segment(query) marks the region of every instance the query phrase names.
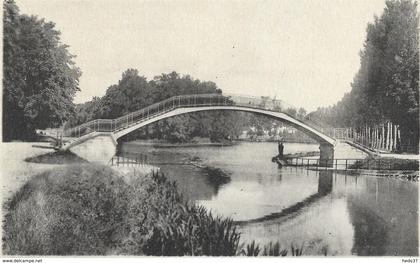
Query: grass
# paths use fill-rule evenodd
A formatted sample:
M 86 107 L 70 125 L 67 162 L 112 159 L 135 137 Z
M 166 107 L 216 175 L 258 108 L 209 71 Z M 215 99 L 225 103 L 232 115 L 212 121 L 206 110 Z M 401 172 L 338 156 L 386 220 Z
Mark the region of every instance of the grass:
M 383 170 L 404 170 L 417 171 L 419 168 L 419 161 L 417 160 L 400 159 L 392 158 L 369 157 L 365 158 L 367 159 L 357 161 L 353 164 L 348 167 L 354 169 L 362 169 Z
M 254 242 L 246 246 L 240 243 L 240 234 L 230 218 L 215 216 L 203 207 L 184 201 L 175 183 L 170 181 L 163 175 L 155 173 L 148 176 L 140 176 L 132 174 L 123 178 L 108 167 L 89 164 L 80 164 L 58 168 L 39 174 L 26 183 L 7 203 L 5 209 L 6 213 L 3 230 L 3 253 L 7 255 L 108 255 L 203 256 L 224 256 L 247 255 L 286 256 L 290 250 L 280 248 L 279 243 L 269 244 L 260 249 L 259 245 Z M 292 245 L 290 251 L 293 256 L 303 255 L 303 247 L 297 248 Z
M 261 256 L 271 256 L 280 257 L 278 256 L 284 257 L 288 255 L 289 251 L 287 248 L 281 248 L 280 244 L 278 241 L 274 243 L 272 242 L 269 243 L 262 248 L 260 248 L 260 245 L 255 243 L 255 241 L 252 241 L 250 245 L 249 243 L 244 250 L 243 248 L 239 254 L 240 255 L 252 257 Z M 290 249 L 292 257 L 293 256 L 302 256 L 303 254 L 303 250 L 304 244 L 301 245 L 301 247 L 296 247 L 292 242 Z
M 125 211 L 125 205 L 121 200 L 125 195 L 124 188 L 125 184 L 123 180 L 115 176 L 111 170 L 104 167 L 85 165 L 79 165 L 45 172 L 35 177 L 23 186 L 13 197 L 8 204 L 9 213 L 5 217 L 3 237 L 3 253 L 17 255 L 92 255 L 105 254 L 118 238 L 122 221 Z

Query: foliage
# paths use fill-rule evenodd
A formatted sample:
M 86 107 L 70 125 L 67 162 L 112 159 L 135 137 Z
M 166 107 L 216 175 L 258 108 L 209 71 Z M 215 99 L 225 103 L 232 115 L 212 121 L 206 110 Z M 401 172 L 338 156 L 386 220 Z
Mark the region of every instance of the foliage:
M 29 140 L 33 138 L 36 129 L 43 129 L 49 127 L 57 127 L 63 124 L 74 111 L 73 99 L 79 88 L 78 80 L 81 74 L 80 70 L 75 66 L 73 60 L 74 56 L 68 52 L 68 46 L 60 43 L 60 33 L 52 22 L 47 22 L 34 16 L 21 15 L 18 8 L 13 0 L 5 0 L 3 4 L 3 60 L 4 64 L 3 93 L 3 141 L 16 140 Z
M 169 211 L 164 215 L 160 216 L 151 236 L 144 248 L 145 253 L 149 255 L 156 255 L 177 256 L 186 255 L 231 256 L 235 255 L 238 247 L 240 235 L 236 230 L 231 219 L 224 219 L 220 217 L 215 217 L 210 213 L 207 212 L 204 208 L 186 204 L 175 209 Z
M 373 126 L 389 121 L 401 126 L 402 134 L 402 144 L 411 144 L 418 145 L 419 117 L 419 56 L 418 41 L 419 35 L 417 3 L 410 0 L 388 0 L 381 17 L 376 17 L 373 23 L 368 24 L 366 40 L 363 49 L 360 54 L 361 60 L 360 68 L 351 85 L 353 89 L 341 99 L 342 100 L 332 107 L 319 109 L 310 116 L 322 122 L 337 127 L 361 127 L 366 125 Z
M 105 95 L 101 100 L 99 107 L 95 113 L 98 116 L 102 118 L 116 118 L 149 105 L 154 102 L 150 96 L 150 86 L 145 77 L 138 75 L 138 71 L 134 69 L 128 69 L 123 73 L 118 85 L 113 85 L 108 88 Z
M 258 140 L 258 137 L 268 135 L 268 140 L 278 140 L 279 137 L 283 138 L 286 142 L 312 142 L 311 138 L 305 133 L 287 126 L 288 125 L 278 120 L 273 120 L 272 118 L 262 115 L 257 115 L 248 113 L 244 113 L 247 119 L 244 123 L 245 123 L 244 127 L 247 127 L 247 135 L 249 140 Z M 299 110 L 300 113 L 296 115 L 293 115 L 293 117 L 298 118 L 304 118 L 301 116 L 307 112 L 301 107 Z M 286 109 L 287 113 L 291 113 L 296 112 L 295 110 Z
M 86 102 L 82 104 L 77 104 L 75 108 L 75 112 L 74 114 L 70 116 L 69 120 L 65 123 L 65 128 L 73 127 L 87 122 L 101 115 L 97 111 L 99 107 L 99 102 L 100 104 L 101 100 L 99 97 L 93 97 L 91 101 Z
M 138 215 L 130 217 L 129 225 L 131 230 L 128 234 L 129 238 L 122 243 L 131 244 L 129 251 L 123 251 L 128 254 L 133 250 L 141 248 L 141 253 L 148 255 L 162 255 L 169 256 L 192 255 L 233 255 L 236 253 L 240 236 L 233 224 L 232 220 L 227 218 L 215 217 L 203 207 L 188 203 L 184 203 L 181 196 L 177 191 L 176 184 L 167 180 L 165 176 L 153 173 L 151 177 L 154 183 L 150 184 L 147 189 L 147 193 L 149 197 L 139 199 L 138 189 L 142 189 L 142 182 L 137 180 L 130 182 L 130 191 L 129 211 L 142 211 Z

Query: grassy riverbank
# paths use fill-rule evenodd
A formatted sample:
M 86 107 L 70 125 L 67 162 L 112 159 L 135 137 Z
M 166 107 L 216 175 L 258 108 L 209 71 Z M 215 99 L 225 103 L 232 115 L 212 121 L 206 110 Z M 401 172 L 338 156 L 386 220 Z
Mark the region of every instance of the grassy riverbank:
M 167 141 L 163 140 L 152 139 L 148 140 L 138 140 L 127 142 L 125 142 L 125 144 L 129 144 L 143 146 L 151 146 L 155 148 L 159 148 L 188 147 L 192 147 L 213 146 L 231 146 L 237 144 L 237 142 L 226 140 L 218 142 L 212 142 L 208 139 L 204 138 L 197 138 L 188 142 L 180 143 L 171 143 Z
M 269 243 L 265 248 L 256 244 L 246 245 L 240 243 L 240 235 L 231 219 L 214 216 L 203 207 L 185 202 L 174 184 L 161 175 L 155 174 L 148 176 L 122 175 L 105 166 L 83 164 L 62 167 L 44 172 L 32 178 L 16 193 L 4 207 L 6 212 L 3 233 L 3 253 L 10 255 L 222 255 L 226 256 L 243 255 L 287 255 L 288 249 L 282 249 Z M 291 255 L 302 255 L 302 249 L 291 246 Z
M 419 161 L 414 159 L 404 159 L 392 158 L 376 156 L 370 156 L 362 160 L 357 161 L 349 167 L 352 169 L 358 169 L 381 170 L 387 170 L 418 171 L 419 169 Z
M 16 193 L 7 205 L 8 210 L 4 226 L 3 253 L 26 255 L 34 254 L 49 255 L 105 255 L 110 254 L 147 255 L 234 255 L 239 247 L 239 236 L 230 219 L 214 217 L 203 208 L 184 203 L 174 183 L 167 181 L 165 177 L 159 175 L 143 176 L 121 176 L 108 167 L 88 164 L 84 165 L 69 166 L 48 171 L 34 177 Z

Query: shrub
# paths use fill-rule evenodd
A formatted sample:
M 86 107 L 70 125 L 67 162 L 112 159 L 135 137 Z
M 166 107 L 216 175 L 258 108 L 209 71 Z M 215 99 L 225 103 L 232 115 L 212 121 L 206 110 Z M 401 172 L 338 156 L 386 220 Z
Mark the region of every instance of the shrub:
M 35 177 L 26 184 L 16 194 L 9 203 L 9 212 L 6 216 L 6 221 L 4 226 L 3 247 L 4 254 L 15 254 L 28 255 L 32 254 L 53 255 L 63 255 L 72 254 L 89 255 L 104 254 L 115 242 L 115 238 L 118 234 L 118 229 L 125 212 L 125 203 L 120 201 L 124 194 L 123 187 L 124 181 L 107 168 L 87 165 L 67 167 L 43 173 Z
M 235 255 L 239 241 L 239 234 L 233 224 L 232 220 L 219 217 L 215 217 L 204 208 L 187 202 L 183 203 L 183 197 L 178 193 L 176 184 L 167 180 L 165 176 L 155 173 L 150 176 L 154 183 L 148 185 L 147 191 L 140 194 L 135 192 L 142 188 L 139 185 L 139 180 L 135 179 L 130 183 L 131 185 L 130 201 L 128 206 L 130 211 L 138 211 L 131 214 L 129 223 L 131 231 L 128 235 L 130 247 L 137 247 L 133 250 L 140 250 L 147 255 L 162 255 L 169 256 L 192 255 L 205 255 L 222 256 Z M 128 253 L 134 249 L 131 248 L 123 253 Z

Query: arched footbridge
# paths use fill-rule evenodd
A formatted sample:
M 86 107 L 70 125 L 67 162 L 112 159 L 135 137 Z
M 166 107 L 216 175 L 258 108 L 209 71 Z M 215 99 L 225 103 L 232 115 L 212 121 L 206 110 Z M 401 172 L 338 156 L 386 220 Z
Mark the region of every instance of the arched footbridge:
M 322 132 L 317 128 L 293 117 L 285 112 L 292 107 L 281 100 L 275 100 L 264 97 L 258 98 L 254 97 L 236 96 L 232 96 L 221 94 L 198 94 L 194 95 L 185 95 L 172 97 L 139 110 L 115 119 L 99 119 L 90 121 L 86 123 L 63 131 L 63 135 L 66 141 L 61 148 L 63 150 L 69 150 L 86 159 L 92 162 L 108 162 L 116 152 L 117 140 L 123 136 L 157 121 L 183 114 L 195 112 L 218 110 L 237 111 L 249 112 L 270 117 L 281 121 L 292 126 L 306 134 L 320 143 L 320 163 L 329 163 L 324 161 L 334 159 L 334 148 L 335 140 Z

